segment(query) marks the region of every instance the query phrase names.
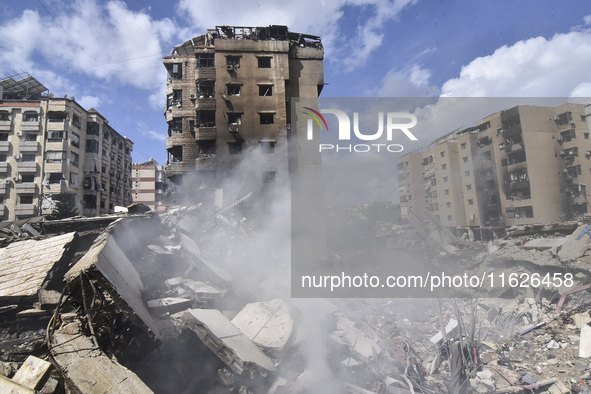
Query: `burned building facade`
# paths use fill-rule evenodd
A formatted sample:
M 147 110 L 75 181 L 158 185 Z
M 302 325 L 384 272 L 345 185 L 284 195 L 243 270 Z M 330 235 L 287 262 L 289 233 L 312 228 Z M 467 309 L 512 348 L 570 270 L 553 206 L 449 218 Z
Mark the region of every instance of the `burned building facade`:
M 428 212 L 448 227 L 507 226 L 562 221 L 590 211 L 585 185 L 591 184 L 591 146 L 590 131 L 585 114 L 585 105 L 567 103 L 556 107 L 521 105 L 495 113 L 479 121 L 476 126 L 467 128 L 440 138 L 421 152 L 416 152 L 400 157 L 397 162 L 400 198 L 403 216 L 408 217 L 411 212 L 420 213 Z
M 290 130 L 290 98 L 300 97 L 317 98 L 324 84 L 323 69 L 323 48 L 319 37 L 290 32 L 286 26 L 252 27 L 238 27 L 223 26 L 208 30 L 207 34 L 196 37 L 173 49 L 172 54 L 162 59 L 168 75 L 165 115 L 168 125 L 166 174 L 176 186 L 177 198 L 181 198 L 179 194 L 194 200 L 196 190 L 210 190 L 224 188 L 223 182 L 232 176 L 248 192 L 288 180 L 288 156 L 287 142 Z M 247 156 L 248 170 L 236 170 Z
M 51 213 L 54 206 L 51 196 L 62 193 L 71 193 L 76 195 L 79 213 L 85 216 L 94 216 L 113 212 L 116 205 L 126 206 L 131 203 L 131 152 L 134 144 L 127 138 L 122 136 L 109 125 L 107 119 L 94 109 L 86 110 L 72 98 L 57 98 L 50 95 L 45 87 L 27 73 L 2 80 L 3 96 L 0 100 L 0 220 L 12 221 Z

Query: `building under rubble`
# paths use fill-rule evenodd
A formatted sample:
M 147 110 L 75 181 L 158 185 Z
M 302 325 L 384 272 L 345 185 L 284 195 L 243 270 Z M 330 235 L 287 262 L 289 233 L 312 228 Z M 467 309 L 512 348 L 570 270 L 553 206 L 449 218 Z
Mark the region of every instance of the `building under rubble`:
M 428 212 L 447 227 L 502 227 L 516 225 L 562 221 L 590 211 L 585 185 L 591 184 L 591 143 L 589 126 L 586 120 L 585 105 L 567 103 L 556 107 L 521 105 L 495 113 L 479 121 L 476 126 L 463 129 L 442 137 L 424 149 L 407 154 L 397 159 L 397 169 L 402 217 Z
M 94 216 L 113 212 L 116 205 L 125 206 L 131 204 L 131 154 L 133 143 L 110 126 L 107 119 L 94 109 L 86 110 L 71 97 L 58 98 L 48 93 L 48 89 L 28 73 L 23 73 L 0 80 L 0 184 L 0 220 L 12 221 L 50 213 L 54 206 L 51 195 L 63 193 L 71 193 L 76 195 L 79 213 L 85 216 Z
M 166 106 L 164 113 L 168 125 L 166 174 L 177 187 L 177 201 L 182 200 L 183 187 L 186 196 L 195 199 L 195 190 L 210 190 L 224 188 L 223 184 L 233 172 L 247 155 L 254 155 L 261 159 L 248 158 L 248 169 L 239 171 L 238 182 L 247 187 L 244 193 L 287 180 L 290 166 L 287 144 L 290 134 L 290 99 L 302 97 L 317 99 L 324 85 L 323 66 L 323 49 L 320 37 L 290 32 L 286 26 L 272 26 L 264 27 L 219 26 L 174 48 L 171 54 L 162 59 L 168 73 Z

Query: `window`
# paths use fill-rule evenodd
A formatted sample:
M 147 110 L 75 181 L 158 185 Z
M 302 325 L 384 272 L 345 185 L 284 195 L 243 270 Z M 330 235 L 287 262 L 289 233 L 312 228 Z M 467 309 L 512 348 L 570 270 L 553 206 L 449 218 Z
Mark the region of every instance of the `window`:
M 467 163 L 468 161 L 468 157 L 466 156 L 462 158 L 463 162 L 463 163 Z
M 0 162 L 6 162 L 7 156 L 6 154 L 0 154 Z
M 28 133 L 24 135 L 24 141 L 31 142 L 36 142 L 37 140 L 37 135 L 33 133 Z
M 104 130 L 103 136 L 104 140 L 108 143 L 110 136 L 110 134 L 108 130 Z
M 445 195 L 449 195 L 449 189 L 445 189 L 444 193 Z
M 80 145 L 80 136 L 78 135 L 79 134 L 73 133 L 71 135 L 71 144 L 76 147 L 79 147 Z
M 47 137 L 48 141 L 61 141 L 65 138 L 67 137 L 67 132 L 63 131 L 64 130 L 60 131 L 52 130 L 51 131 L 47 131 Z
M 23 204 L 33 204 L 33 196 L 20 196 L 20 203 Z
M 98 154 L 99 152 L 99 142 L 97 141 L 91 140 L 87 140 L 86 143 L 86 151 L 87 153 L 91 153 Z
M 243 143 L 238 141 L 233 141 L 235 142 L 228 142 L 229 150 L 229 154 L 240 154 L 242 151 L 242 147 Z
M 10 113 L 7 111 L 0 111 L 0 121 L 10 121 L 11 119 Z
M 33 174 L 23 174 L 21 177 L 21 181 L 24 183 L 30 183 L 34 182 L 35 175 Z
M 439 205 L 438 203 L 434 203 L 433 205 L 433 209 L 436 211 L 440 210 L 439 209 Z
M 559 115 L 555 118 L 556 123 L 559 125 L 564 125 L 570 123 L 574 123 L 573 117 L 571 112 L 566 112 Z
M 445 151 L 441 151 L 443 152 L 440 152 L 440 156 L 441 158 L 445 157 Z
M 36 154 L 22 154 L 22 161 L 25 162 L 35 162 L 36 160 Z
M 273 86 L 274 85 L 259 85 L 259 96 L 272 96 Z
M 66 152 L 62 151 L 50 151 L 46 152 L 46 162 L 49 163 L 61 163 L 66 157 Z
M 473 199 L 468 199 L 468 205 L 473 205 Z
M 265 125 L 273 124 L 274 122 L 274 113 L 259 113 L 260 117 L 260 124 Z
M 216 124 L 215 119 L 215 110 L 199 110 L 201 111 L 197 111 L 197 127 L 215 127 Z
M 461 144 L 461 149 L 466 149 L 466 143 L 465 142 Z
M 434 191 L 433 191 L 431 195 L 432 195 L 432 198 L 437 198 L 438 196 L 438 194 L 436 190 Z
M 61 182 L 64 178 L 62 173 L 47 173 L 46 176 L 48 180 L 49 184 L 56 184 Z
M 92 135 L 99 136 L 100 132 L 100 124 L 96 122 L 87 122 L 87 135 Z
M 241 119 L 242 113 L 229 113 L 227 114 L 228 118 L 228 124 L 233 125 L 240 125 L 241 123 Z
M 468 190 L 469 192 L 472 188 L 472 185 L 466 185 L 467 192 Z
M 451 208 L 451 203 L 450 202 L 446 202 L 446 208 Z
M 448 177 L 446 176 L 443 177 L 443 182 L 448 182 Z
M 178 134 L 182 133 L 182 118 L 176 117 L 177 118 L 173 118 L 169 124 L 168 136 L 172 136 L 174 134 Z
M 227 87 L 227 92 L 228 96 L 240 96 L 241 86 L 242 85 L 232 84 L 228 84 Z
M 81 120 L 79 115 L 75 114 L 73 114 L 73 118 L 72 122 L 73 126 L 77 127 L 79 130 L 81 127 Z
M 23 121 L 31 122 L 35 122 L 39 120 L 39 115 L 37 112 L 31 111 L 25 111 L 23 115 Z
M 183 147 L 181 146 L 174 146 L 168 149 L 169 158 L 168 161 L 171 163 L 178 162 L 182 162 L 183 160 Z
M 197 61 L 197 68 L 213 68 L 215 64 L 214 61 L 214 53 L 202 53 L 196 55 Z
M 273 183 L 275 182 L 276 175 L 276 171 L 264 171 L 262 174 L 262 181 L 264 184 Z
M 590 139 L 589 138 L 590 133 L 582 133 L 584 134 L 584 138 L 586 139 Z
M 73 188 L 78 188 L 78 174 L 74 172 L 70 172 L 69 181 L 69 186 Z
M 227 66 L 229 66 L 235 68 L 239 68 L 240 66 L 240 57 L 238 56 L 227 56 L 226 59 Z
M 212 98 L 214 97 L 215 89 L 215 81 L 211 80 L 199 80 L 197 83 L 197 95 L 201 98 Z
M 8 141 L 8 133 L 0 133 L 0 141 Z
M 442 164 L 442 170 L 446 170 L 447 166 L 447 164 Z
M 574 129 L 570 129 L 562 132 L 559 134 L 561 135 L 559 141 L 564 142 L 568 142 L 572 140 L 572 139 L 576 139 L 576 132 Z
M 101 172 L 102 174 L 106 174 L 106 166 L 103 165 L 101 168 Z
M 261 141 L 260 144 L 261 148 L 261 152 L 264 154 L 270 154 L 274 153 L 275 141 Z
M 76 152 L 71 152 L 70 162 L 72 166 L 78 167 L 79 163 L 79 154 L 75 153 Z
M 465 178 L 466 177 L 470 176 L 470 171 L 468 170 L 466 171 L 464 171 Z
M 261 68 L 271 68 L 271 57 L 258 57 L 258 67 Z
M 448 221 L 452 221 L 452 215 L 448 215 L 447 218 Z
M 167 64 L 165 65 L 168 75 L 168 79 L 181 79 L 182 77 L 182 63 L 175 63 L 171 64 Z

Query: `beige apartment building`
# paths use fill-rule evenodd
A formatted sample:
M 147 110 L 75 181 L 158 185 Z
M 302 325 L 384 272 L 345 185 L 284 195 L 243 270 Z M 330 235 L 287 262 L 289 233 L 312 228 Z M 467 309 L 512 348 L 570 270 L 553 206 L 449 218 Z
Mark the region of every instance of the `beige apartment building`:
M 286 26 L 250 27 L 219 26 L 208 30 L 207 34 L 196 37 L 173 49 L 172 54 L 163 58 L 163 62 L 168 72 L 167 102 L 164 114 L 168 125 L 166 174 L 175 185 L 176 200 L 203 198 L 204 193 L 213 197 L 212 190 L 232 186 L 240 191 L 232 194 L 246 194 L 288 179 L 289 158 L 287 144 L 290 131 L 290 99 L 296 97 L 317 98 L 324 86 L 323 69 L 323 49 L 320 37 L 290 32 Z
M 86 110 L 77 103 L 74 98 L 56 98 L 47 94 L 47 89 L 30 75 L 10 77 L 0 81 L 3 93 L 0 102 L 0 219 L 11 221 L 50 213 L 53 209 L 52 195 L 67 192 L 77 195 L 79 215 L 92 216 L 114 212 L 114 206 L 131 204 L 131 154 L 133 143 L 115 131 L 104 117 L 94 109 Z
M 153 210 L 162 205 L 164 196 L 169 187 L 169 183 L 164 171 L 164 167 L 158 164 L 153 158 L 148 161 L 143 163 L 136 163 L 132 164 L 132 193 L 134 202 L 145 204 Z
M 495 113 L 479 121 L 476 126 L 464 129 L 441 138 L 421 151 L 402 156 L 397 161 L 399 179 L 409 173 L 414 175 L 400 182 L 400 203 L 403 216 L 407 216 L 408 208 L 420 215 L 430 211 L 445 226 L 459 228 L 475 227 L 490 228 L 524 224 L 544 223 L 566 220 L 591 210 L 587 197 L 586 184 L 591 185 L 591 143 L 584 105 L 567 103 L 556 107 L 521 105 Z M 421 156 L 422 179 L 418 176 L 417 163 Z M 415 186 L 421 182 L 425 185 L 422 190 Z M 422 198 L 426 203 L 424 207 L 418 203 Z

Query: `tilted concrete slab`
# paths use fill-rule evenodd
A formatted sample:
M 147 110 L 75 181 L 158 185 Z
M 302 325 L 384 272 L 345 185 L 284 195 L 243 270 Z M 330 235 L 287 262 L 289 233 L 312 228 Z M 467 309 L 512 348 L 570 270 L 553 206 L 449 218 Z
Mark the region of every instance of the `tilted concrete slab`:
M 584 254 L 591 245 L 591 225 L 585 225 L 585 224 L 578 227 L 564 243 L 561 249 L 558 253 L 559 258 L 563 261 L 575 260 L 583 256 Z
M 268 302 L 261 302 L 248 304 L 232 319 L 232 323 L 236 326 L 250 339 L 257 345 L 262 348 L 274 352 L 281 351 L 288 341 L 293 330 L 294 321 L 291 317 L 288 305 L 280 299 L 276 299 Z
M 344 332 L 343 340 L 347 343 L 350 348 L 362 361 L 367 362 L 372 359 L 374 359 L 374 356 L 381 353 L 381 348 L 373 339 L 369 338 L 358 330 L 349 319 L 342 317 L 337 322 L 337 328 Z
M 58 330 L 52 336 L 50 351 L 52 358 L 64 375 L 66 385 L 71 392 L 78 393 L 85 393 L 108 394 L 117 393 L 126 394 L 130 393 L 144 394 L 153 393 L 151 389 L 136 375 L 128 369 L 111 359 L 99 349 L 95 347 L 90 339 L 78 332 L 65 333 Z
M 210 349 L 225 363 L 235 372 L 239 374 L 246 370 L 264 370 L 260 372 L 275 371 L 275 366 L 273 361 L 258 348 L 246 335 L 218 310 L 212 309 L 191 309 L 183 313 L 183 320 L 186 326 L 196 333 L 203 343 Z
M 558 237 L 554 238 L 545 238 L 533 239 L 524 244 L 524 249 L 529 249 L 544 250 L 562 246 L 568 238 L 564 237 Z
M 54 266 L 62 257 L 69 244 L 75 239 L 76 236 L 74 232 L 41 240 L 30 240 L 15 242 L 4 248 L 0 249 L 0 299 L 7 297 L 27 297 L 36 296 Z

